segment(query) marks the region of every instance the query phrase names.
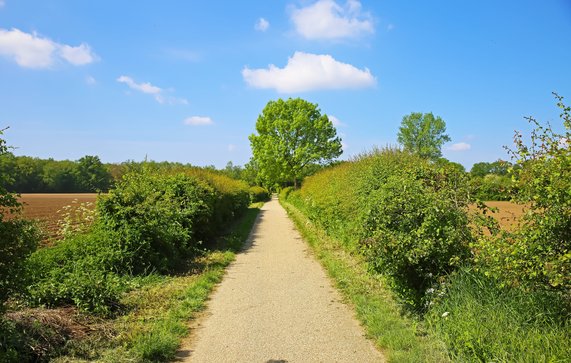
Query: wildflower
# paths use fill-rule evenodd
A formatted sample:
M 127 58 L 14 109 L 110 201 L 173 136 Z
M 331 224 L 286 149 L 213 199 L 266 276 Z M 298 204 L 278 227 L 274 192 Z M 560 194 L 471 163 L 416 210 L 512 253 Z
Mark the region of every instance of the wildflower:
M 444 318 L 446 318 L 449 314 L 449 312 L 447 311 L 443 313 L 442 316 Z

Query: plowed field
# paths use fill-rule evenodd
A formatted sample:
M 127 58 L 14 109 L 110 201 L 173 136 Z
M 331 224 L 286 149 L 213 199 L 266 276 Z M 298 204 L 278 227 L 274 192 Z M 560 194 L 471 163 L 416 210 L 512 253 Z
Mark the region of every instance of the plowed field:
M 33 219 L 38 220 L 48 240 L 56 237 L 58 228 L 58 223 L 62 218 L 62 207 L 69 205 L 79 205 L 80 203 L 91 202 L 90 208 L 94 208 L 96 198 L 98 194 L 91 193 L 54 194 L 22 194 L 20 200 L 23 204 L 23 217 L 27 219 Z

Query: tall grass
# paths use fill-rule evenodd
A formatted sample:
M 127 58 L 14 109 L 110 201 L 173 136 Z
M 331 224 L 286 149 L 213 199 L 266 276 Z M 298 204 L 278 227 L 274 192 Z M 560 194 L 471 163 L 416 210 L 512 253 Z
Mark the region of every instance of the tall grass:
M 569 362 L 571 355 L 571 312 L 568 304 L 562 296 L 547 291 L 525 291 L 519 288 L 501 286 L 496 280 L 486 277 L 468 268 L 454 275 L 447 284 L 440 297 L 435 300 L 432 308 L 426 318 L 428 325 L 446 344 L 453 360 L 463 362 Z

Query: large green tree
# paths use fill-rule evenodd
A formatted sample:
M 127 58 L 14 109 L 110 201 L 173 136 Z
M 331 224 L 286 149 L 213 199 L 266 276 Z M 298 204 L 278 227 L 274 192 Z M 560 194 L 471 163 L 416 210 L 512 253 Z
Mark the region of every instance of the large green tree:
M 253 153 L 253 158 L 257 165 L 262 179 L 270 184 L 277 184 L 292 183 L 296 187 L 299 180 L 303 177 L 310 166 L 316 164 L 324 164 L 338 157 L 342 152 L 341 139 L 337 136 L 335 127 L 326 115 L 322 115 L 317 105 L 299 98 L 285 100 L 269 101 L 257 119 L 256 128 L 257 133 L 249 136 Z
M 436 117 L 431 113 L 418 113 L 414 112 L 403 117 L 398 134 L 398 142 L 403 146 L 404 150 L 417 154 L 422 157 L 435 160 L 442 156 L 441 148 L 444 143 L 451 141 L 450 137 L 446 134 L 446 125 L 444 121 L 441 117 Z

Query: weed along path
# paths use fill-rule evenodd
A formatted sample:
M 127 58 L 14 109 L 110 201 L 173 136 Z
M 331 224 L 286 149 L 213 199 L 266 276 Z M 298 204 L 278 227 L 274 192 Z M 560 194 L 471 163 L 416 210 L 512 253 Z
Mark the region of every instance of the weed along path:
M 212 295 L 205 314 L 194 323 L 191 336 L 179 353 L 180 361 L 197 362 L 362 362 L 384 362 L 382 355 L 366 337 L 364 331 L 349 308 L 341 302 L 341 296 L 334 288 L 320 265 L 308 251 L 308 247 L 302 239 L 278 201 L 274 199 L 263 207 L 246 248 L 229 268 L 223 281 Z

